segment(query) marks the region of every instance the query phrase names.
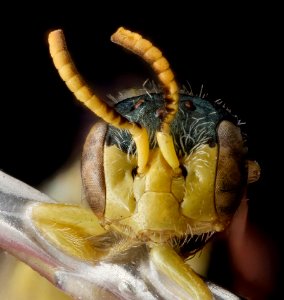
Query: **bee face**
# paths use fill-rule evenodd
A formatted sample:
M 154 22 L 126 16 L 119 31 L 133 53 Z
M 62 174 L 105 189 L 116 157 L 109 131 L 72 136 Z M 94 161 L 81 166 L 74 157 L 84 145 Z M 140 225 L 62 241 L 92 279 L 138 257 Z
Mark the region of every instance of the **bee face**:
M 129 131 L 105 125 L 97 126 L 88 138 L 83 156 L 83 178 L 89 178 L 90 171 L 97 174 L 94 182 L 104 182 L 104 198 L 99 199 L 91 194 L 101 194 L 101 190 L 90 192 L 87 181 L 85 189 L 89 197 L 94 199 L 93 207 L 100 208 L 96 212 L 107 222 L 123 228 L 127 225 L 128 231 L 133 231 L 137 237 L 155 239 L 156 234 L 160 238 L 167 239 L 171 236 L 184 236 L 188 234 L 200 234 L 205 232 L 222 230 L 226 226 L 235 210 L 243 193 L 246 180 L 245 156 L 246 152 L 240 130 L 236 125 L 236 121 L 225 109 L 221 108 L 215 103 L 205 99 L 184 94 L 180 94 L 180 100 L 178 110 L 170 128 L 180 166 L 179 171 L 175 172 L 163 156 L 156 137 L 162 122 L 165 106 L 165 101 L 162 93 L 147 93 L 123 100 L 115 105 L 115 110 L 131 122 L 135 122 L 147 130 L 149 138 L 149 159 L 143 172 L 139 174 L 137 164 L 136 145 Z M 89 157 L 88 151 L 96 152 L 95 156 L 97 162 L 92 171 L 85 167 L 84 157 Z M 98 133 L 103 128 L 104 133 L 99 145 L 95 150 L 90 141 L 97 141 Z
M 248 176 L 246 162 L 246 150 L 240 129 L 234 117 L 224 108 L 213 102 L 190 94 L 179 89 L 169 63 L 158 48 L 139 34 L 132 32 L 121 27 L 112 35 L 111 40 L 136 54 L 149 64 L 155 73 L 158 81 L 158 88 L 120 100 L 113 108 L 97 97 L 78 72 L 69 54 L 61 31 L 55 31 L 49 37 L 51 55 L 60 75 L 75 96 L 103 120 L 95 125 L 88 137 L 84 148 L 82 169 L 82 173 L 85 195 L 93 211 L 100 219 L 103 225 L 143 240 L 156 240 L 156 235 L 163 241 L 171 237 L 183 237 L 223 230 L 229 223 L 244 192 Z
M 145 89 L 116 103 L 113 107 L 97 97 L 78 72 L 67 49 L 62 30 L 52 31 L 49 35 L 50 53 L 62 79 L 77 98 L 102 119 L 93 126 L 84 145 L 82 161 L 82 176 L 84 193 L 91 209 L 75 205 L 57 203 L 47 197 L 0 172 L 0 188 L 2 192 L 0 213 L 1 223 L 0 246 L 27 263 L 55 285 L 76 298 L 113 297 L 121 299 L 137 298 L 145 299 L 161 297 L 167 299 L 187 298 L 210 300 L 218 293 L 218 297 L 222 294 L 199 277 L 184 260 L 202 248 L 215 231 L 221 231 L 228 226 L 248 183 L 258 179 L 260 172 L 257 163 L 246 161 L 246 147 L 237 121 L 227 109 L 201 97 L 196 97 L 178 87 L 168 62 L 159 49 L 139 34 L 120 27 L 112 36 L 112 40 L 143 58 L 155 72 L 158 86 L 154 91 Z

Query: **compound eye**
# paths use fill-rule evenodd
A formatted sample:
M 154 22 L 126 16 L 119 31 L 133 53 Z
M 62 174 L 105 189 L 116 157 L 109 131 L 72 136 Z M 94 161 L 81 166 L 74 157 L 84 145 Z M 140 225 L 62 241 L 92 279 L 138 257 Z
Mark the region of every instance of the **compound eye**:
M 239 128 L 230 122 L 228 121 L 222 121 L 219 125 L 217 130 L 219 146 L 219 152 L 216 177 L 215 190 L 215 203 L 217 212 L 219 217 L 227 219 L 232 215 L 238 206 L 241 198 L 243 195 L 247 177 L 245 157 L 246 153 L 246 149 L 244 146 L 243 139 Z
M 107 124 L 103 122 L 97 122 L 93 127 L 87 137 L 84 147 L 82 155 L 82 163 L 81 167 L 83 187 L 84 196 L 88 202 L 91 208 L 96 215 L 100 217 L 104 214 L 106 202 L 105 180 L 104 165 L 104 147 L 105 137 L 107 129 Z

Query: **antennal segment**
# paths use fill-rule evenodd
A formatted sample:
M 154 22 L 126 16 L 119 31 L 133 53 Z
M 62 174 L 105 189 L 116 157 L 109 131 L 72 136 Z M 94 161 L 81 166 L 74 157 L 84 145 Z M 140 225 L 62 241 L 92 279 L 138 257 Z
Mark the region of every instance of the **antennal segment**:
M 179 95 L 177 83 L 174 78 L 174 75 L 167 60 L 163 55 L 162 52 L 149 41 L 143 38 L 140 34 L 127 30 L 121 27 L 111 36 L 111 41 L 122 46 L 136 54 L 145 60 L 152 68 L 156 74 L 163 88 L 166 105 L 166 114 L 161 123 L 160 132 L 157 133 L 157 141 L 165 159 L 173 169 L 179 169 L 179 161 L 175 151 L 172 137 L 170 133 L 170 124 L 176 115 L 178 108 Z
M 106 122 L 118 128 L 129 130 L 132 135 L 136 145 L 138 156 L 138 168 L 139 172 L 143 172 L 148 160 L 149 152 L 149 141 L 146 129 L 135 123 L 130 122 L 103 101 L 97 97 L 92 89 L 88 85 L 79 73 L 74 64 L 66 45 L 65 38 L 62 30 L 57 30 L 50 32 L 48 38 L 50 53 L 55 66 L 58 71 L 61 78 L 63 79 L 70 91 L 74 93 L 75 97 L 91 110 L 98 116 L 100 117 Z

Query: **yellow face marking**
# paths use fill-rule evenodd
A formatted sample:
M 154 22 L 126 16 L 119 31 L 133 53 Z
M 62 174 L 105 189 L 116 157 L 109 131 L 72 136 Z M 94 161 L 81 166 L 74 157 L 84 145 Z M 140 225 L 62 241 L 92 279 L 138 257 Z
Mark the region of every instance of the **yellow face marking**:
M 115 146 L 105 147 L 105 155 L 104 159 L 106 182 L 106 205 L 105 218 L 114 224 L 115 228 L 120 225 L 129 227 L 138 236 L 146 237 L 155 240 L 157 235 L 161 239 L 167 239 L 172 235 L 181 236 L 192 233 L 196 234 L 203 230 L 208 231 L 216 229 L 217 219 L 214 200 L 216 166 L 218 150 L 217 146 L 212 148 L 207 145 L 202 145 L 185 159 L 184 164 L 188 173 L 185 179 L 181 173 L 177 174 L 167 162 L 159 148 L 150 150 L 148 165 L 143 174 L 138 174 L 133 178 L 132 171 L 136 166 L 136 160 L 119 149 Z
M 188 173 L 186 179 L 186 190 L 184 200 L 181 206 L 182 208 L 182 213 L 186 216 L 194 220 L 205 221 L 214 221 L 217 217 L 215 207 L 215 184 L 218 149 L 217 144 L 214 148 L 206 144 L 200 146 L 187 157 L 184 162 L 184 166 L 186 167 Z
M 137 165 L 137 159 L 133 156 L 129 156 L 115 146 L 104 146 L 104 169 L 105 173 L 106 195 L 106 199 L 105 218 L 107 219 L 114 220 L 124 218 L 132 215 L 135 209 L 136 204 L 133 193 L 133 182 L 132 171 Z

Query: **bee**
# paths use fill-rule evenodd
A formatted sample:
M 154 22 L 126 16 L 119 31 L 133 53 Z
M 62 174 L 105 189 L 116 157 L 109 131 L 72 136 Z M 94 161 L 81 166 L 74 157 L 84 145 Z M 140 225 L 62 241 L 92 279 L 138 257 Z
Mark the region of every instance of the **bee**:
M 112 41 L 137 55 L 147 62 L 155 74 L 157 83 L 148 88 L 138 90 L 130 97 L 116 100 L 114 106 L 99 98 L 79 73 L 68 50 L 62 29 L 51 31 L 48 38 L 51 56 L 60 76 L 75 97 L 100 118 L 92 128 L 86 139 L 82 155 L 82 173 L 83 191 L 90 209 L 46 201 L 33 204 L 28 213 L 37 240 L 48 244 L 53 250 L 61 253 L 56 259 L 60 261 L 60 268 L 48 279 L 72 295 L 78 296 L 78 284 L 83 277 L 89 282 L 94 282 L 99 286 L 124 299 L 149 299 L 214 299 L 212 289 L 185 261 L 204 246 L 213 235 L 227 228 L 245 193 L 247 184 L 258 179 L 260 171 L 258 163 L 247 160 L 247 149 L 238 119 L 218 103 L 192 94 L 178 84 L 168 61 L 157 47 L 139 34 L 120 27 L 111 37 Z M 67 264 L 71 268 L 68 276 L 60 270 Z M 124 274 L 122 283 L 118 284 L 115 278 L 117 274 Z M 90 298 L 82 296 L 83 299 L 97 299 L 98 295 L 93 293 Z M 94 270 L 104 278 L 100 281 L 94 274 Z M 95 264 L 96 268 L 90 271 L 90 265 Z M 111 282 L 112 288 L 102 282 Z M 118 272 L 118 266 L 124 270 Z

